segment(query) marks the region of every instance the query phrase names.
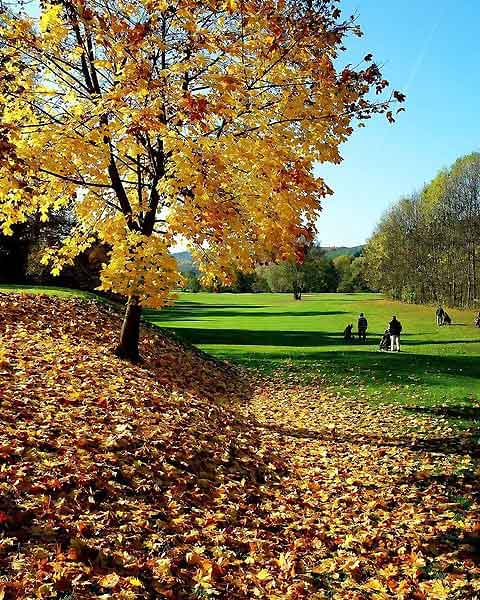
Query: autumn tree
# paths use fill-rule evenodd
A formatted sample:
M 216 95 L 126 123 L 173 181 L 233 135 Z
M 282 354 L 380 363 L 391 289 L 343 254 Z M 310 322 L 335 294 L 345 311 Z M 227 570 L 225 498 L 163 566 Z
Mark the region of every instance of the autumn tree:
M 2 70 L 0 143 L 13 158 L 0 161 L 0 221 L 4 234 L 37 211 L 47 220 L 51 210 L 69 206 L 75 212 L 77 225 L 61 246 L 48 251 L 44 259 L 56 274 L 96 239 L 111 249 L 103 268 L 101 287 L 128 298 L 117 354 L 137 360 L 141 306 L 162 306 L 182 280 L 169 248 L 180 237 L 187 241 L 206 279 L 229 283 L 237 269 L 251 271 L 257 262 L 292 255 L 298 236 L 312 237 L 321 198 L 330 191 L 322 179 L 312 175 L 315 162 L 340 162 L 339 145 L 350 136 L 354 123 L 384 112 L 391 121 L 393 103 L 404 100 L 402 94 L 383 95 L 388 85 L 370 54 L 356 67 L 338 67 L 347 36 L 361 34 L 354 18 L 343 19 L 336 0 L 59 0 L 29 4 L 28 14 L 17 4 L 2 7 L 0 14 L 0 62 Z

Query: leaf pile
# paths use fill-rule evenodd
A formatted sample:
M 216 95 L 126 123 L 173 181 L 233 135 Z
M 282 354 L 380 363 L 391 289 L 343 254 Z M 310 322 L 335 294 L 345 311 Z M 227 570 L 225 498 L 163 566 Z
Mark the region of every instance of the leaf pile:
M 0 336 L 0 598 L 125 599 L 167 598 L 289 599 L 318 598 L 382 599 L 477 598 L 479 591 L 478 445 L 470 437 L 457 438 L 445 423 L 325 394 L 319 382 L 284 378 L 246 380 L 246 375 L 152 330 L 144 329 L 141 350 L 145 362 L 137 367 L 118 360 L 112 353 L 119 327 L 119 317 L 96 303 L 39 296 L 0 295 Z

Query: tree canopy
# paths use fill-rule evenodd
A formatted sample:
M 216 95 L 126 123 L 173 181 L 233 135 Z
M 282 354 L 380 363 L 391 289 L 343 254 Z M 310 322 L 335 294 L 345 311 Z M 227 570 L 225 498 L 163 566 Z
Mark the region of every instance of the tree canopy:
M 101 274 L 101 288 L 127 296 L 134 305 L 162 306 L 181 279 L 169 249 L 179 237 L 187 241 L 206 279 L 229 283 L 237 269 L 251 270 L 258 261 L 293 255 L 299 235 L 311 240 L 322 197 L 331 191 L 323 180 L 312 173 L 315 162 L 340 162 L 339 145 L 350 136 L 355 119 L 362 121 L 379 112 L 393 120 L 392 103 L 403 100 L 402 93 L 383 94 L 388 85 L 370 54 L 356 67 L 337 67 L 346 37 L 362 34 L 353 18 L 343 19 L 336 1 L 184 0 L 62 0 L 38 5 L 39 19 L 23 12 L 21 5 L 3 6 L 0 15 L 0 62 L 4 74 L 0 95 L 2 105 L 0 142 L 6 153 L 0 164 L 0 223 L 4 233 L 36 212 L 46 221 L 52 211 L 68 206 L 75 209 L 77 224 L 61 245 L 50 249 L 45 258 L 55 274 L 95 241 L 108 245 L 110 252 Z

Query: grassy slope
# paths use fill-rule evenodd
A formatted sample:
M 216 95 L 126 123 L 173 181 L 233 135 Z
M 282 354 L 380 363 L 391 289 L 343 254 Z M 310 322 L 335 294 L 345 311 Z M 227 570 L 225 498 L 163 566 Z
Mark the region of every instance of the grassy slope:
M 12 284 L 0 284 L 0 292 L 19 292 L 31 294 L 34 293 L 40 293 L 48 295 L 52 295 L 64 298 L 73 298 L 78 297 L 86 299 L 100 299 L 98 295 L 85 291 L 79 290 L 56 286 L 36 286 Z
M 280 367 L 287 373 L 301 370 L 305 375 L 322 372 L 328 382 L 349 395 L 364 396 L 384 402 L 397 402 L 429 406 L 449 404 L 448 416 L 477 416 L 478 408 L 464 409 L 480 399 L 480 332 L 473 327 L 473 311 L 450 310 L 454 325 L 440 329 L 434 324 L 434 308 L 390 302 L 375 294 L 324 294 L 306 295 L 301 302 L 295 302 L 289 295 L 273 294 L 181 294 L 175 307 L 162 311 L 146 311 L 146 317 L 157 325 L 173 328 L 180 336 L 217 356 L 236 360 L 268 372 Z M 381 353 L 377 351 L 379 339 L 393 313 L 397 315 L 404 325 L 401 354 Z M 345 345 L 341 334 L 347 322 L 355 323 L 360 311 L 365 312 L 369 320 L 369 341 L 367 346 L 355 344 Z

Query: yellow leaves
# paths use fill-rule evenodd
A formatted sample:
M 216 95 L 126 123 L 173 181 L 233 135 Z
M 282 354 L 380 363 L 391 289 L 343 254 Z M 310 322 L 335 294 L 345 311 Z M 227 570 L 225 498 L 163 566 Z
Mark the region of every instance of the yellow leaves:
M 197 553 L 198 552 L 193 551 L 186 554 L 186 562 L 198 568 L 196 575 L 195 573 L 194 579 L 200 587 L 205 588 L 211 587 L 213 564 L 213 562 Z
M 39 28 L 43 35 L 44 40 L 50 44 L 56 44 L 64 39 L 68 32 L 68 31 L 62 19 L 63 4 L 47 4 L 45 8 L 42 11 L 39 22 Z
M 322 574 L 334 572 L 336 568 L 336 563 L 334 559 L 325 559 L 311 569 L 311 572 L 315 574 Z
M 388 591 L 387 590 L 384 586 L 379 580 L 375 578 L 371 578 L 365 583 L 363 587 L 368 591 L 371 592 L 382 592 L 386 593 Z
M 256 578 L 261 582 L 271 579 L 271 575 L 269 571 L 266 569 L 262 569 L 256 573 Z
M 143 236 L 137 233 L 125 231 L 125 225 L 121 220 L 115 223 L 115 228 L 110 224 L 108 230 L 101 229 L 100 233 L 104 241 L 112 245 L 109 262 L 105 266 L 101 274 L 101 289 L 105 290 L 109 289 L 127 296 L 135 295 L 139 297 L 143 304 L 154 307 L 167 304 L 171 289 L 180 286 L 183 280 L 177 269 L 177 263 L 169 251 L 171 241 L 168 237 L 152 236 Z
M 103 69 L 108 69 L 112 66 L 110 61 L 106 60 L 98 60 L 98 59 L 94 61 L 94 63 L 95 67 Z
M 17 52 L 30 66 L 28 83 L 18 66 L 21 60 L 8 60 L 5 68 L 13 69 L 16 86 L 42 93 L 42 102 L 35 110 L 18 95 L 9 94 L 6 112 L 11 123 L 22 123 L 15 146 L 37 187 L 40 171 L 44 193 L 38 207 L 44 220 L 59 199 L 70 208 L 84 233 L 113 246 L 101 278 L 101 289 L 128 295 L 134 293 L 151 306 L 162 306 L 182 280 L 168 254 L 174 239 L 181 235 L 201 256 L 199 264 L 207 280 L 228 283 L 237 270 L 252 270 L 257 263 L 294 254 L 298 227 L 315 222 L 326 187 L 314 174 L 314 163 L 339 161 L 338 147 L 349 136 L 350 114 L 369 88 L 360 74 L 357 84 L 340 85 L 331 61 L 318 62 L 317 56 L 334 56 L 339 40 L 328 7 L 311 20 L 315 29 L 299 30 L 283 2 L 273 2 L 270 13 L 258 9 L 254 3 L 225 0 L 217 2 L 142 0 L 139 5 L 128 0 L 118 0 L 113 7 L 95 3 L 95 10 L 78 1 L 71 6 L 94 39 L 95 55 L 86 57 L 86 39 L 78 40 L 61 2 L 43 5 L 39 32 L 29 35 L 20 16 L 13 18 Z M 13 225 L 34 212 L 30 195 L 17 188 L 13 178 L 5 178 L 0 172 L 0 198 L 10 209 L 0 208 L 0 227 L 10 233 Z M 76 234 L 46 259 L 56 275 L 85 248 Z M 161 196 L 157 213 L 159 234 L 135 240 L 132 231 L 145 231 L 146 209 L 153 190 Z M 97 67 L 101 94 L 85 93 L 92 85 L 80 66 L 83 57 Z M 123 189 L 113 188 L 109 154 L 113 153 Z M 284 45 L 291 48 L 287 59 L 282 61 L 275 40 L 284 35 Z M 52 116 L 44 127 L 37 127 L 40 114 Z M 47 87 L 39 65 L 44 65 L 49 74 Z M 319 107 L 332 118 L 318 120 Z M 298 162 L 301 156 L 302 168 L 285 168 Z M 242 8 L 243 19 L 231 17 Z M 162 50 L 170 57 L 162 63 Z M 299 33 L 305 42 L 297 44 Z
M 3 342 L 2 338 L 0 336 L 0 368 L 5 368 L 9 366 L 9 358 L 5 348 Z
M 105 588 L 114 588 L 118 585 L 120 581 L 120 577 L 117 573 L 113 572 L 113 573 L 108 574 L 103 577 L 99 580 L 99 585 Z
M 42 12 L 39 22 L 40 32 L 45 33 L 49 29 L 56 26 L 59 22 L 63 7 L 61 4 L 47 4 L 45 9 Z
M 36 592 L 36 597 L 40 599 L 42 599 L 52 597 L 52 593 L 54 592 L 53 585 L 51 584 L 44 584 L 39 586 Z
M 295 575 L 294 557 L 289 551 L 285 553 L 281 553 L 277 561 L 278 565 L 282 571 L 289 573 L 290 577 Z
M 155 576 L 161 578 L 167 578 L 171 576 L 171 560 L 167 558 L 160 558 L 153 561 L 152 569 Z
M 448 600 L 450 593 L 450 589 L 446 587 L 442 580 L 437 580 L 432 582 L 428 582 L 421 584 L 421 589 L 426 595 L 429 600 Z

